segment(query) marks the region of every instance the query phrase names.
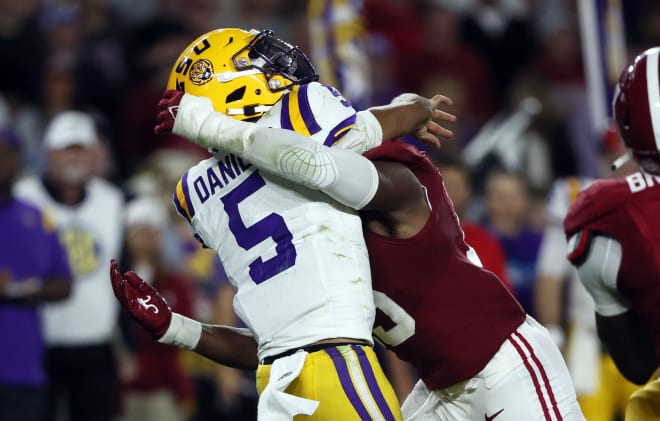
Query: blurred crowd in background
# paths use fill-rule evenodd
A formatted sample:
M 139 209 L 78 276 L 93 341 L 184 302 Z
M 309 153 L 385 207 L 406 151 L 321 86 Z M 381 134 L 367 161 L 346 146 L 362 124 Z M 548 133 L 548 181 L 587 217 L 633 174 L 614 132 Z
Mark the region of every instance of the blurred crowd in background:
M 106 288 L 86 290 L 88 294 L 112 294 L 107 277 L 109 258 L 118 257 L 124 270 L 133 269 L 160 289 L 174 310 L 206 322 L 240 325 L 232 309 L 233 291 L 215 255 L 199 246 L 170 204 L 175 183 L 186 169 L 209 153 L 175 136 L 155 136 L 155 110 L 176 58 L 190 42 L 207 31 L 221 27 L 272 29 L 278 37 L 303 47 L 317 66 L 323 82 L 336 85 L 357 109 L 383 104 L 404 91 L 430 96 L 440 93 L 454 99 L 454 139 L 427 151 L 437 162 L 467 235 L 486 267 L 499 275 L 527 310 L 550 329 L 569 363 L 587 420 L 616 421 L 632 388 L 617 373 L 595 336 L 592 306 L 566 260 L 561 221 L 578 191 L 597 178 L 612 176 L 609 163 L 623 151 L 615 131 L 592 124 L 579 17 L 580 0 L 139 0 L 3 0 L 0 4 L 0 138 L 20 151 L 20 165 L 15 176 L 17 196 L 35 196 L 28 182 L 36 177 L 46 188 L 39 204 L 47 214 L 55 202 L 65 205 L 69 222 L 76 220 L 85 197 L 66 190 L 67 170 L 82 160 L 91 170 L 83 173 L 85 189 L 97 181 L 122 200 L 116 215 L 94 213 L 100 228 L 109 228 L 117 239 L 116 255 L 102 254 L 93 239 L 87 252 L 67 250 L 73 277 L 72 298 L 91 275 L 106 281 Z M 59 348 L 109 345 L 112 358 L 99 360 L 107 364 L 106 380 L 112 395 L 111 417 L 122 420 L 247 420 L 255 418 L 256 398 L 253 374 L 217 366 L 192 353 L 161 346 L 110 307 L 99 306 L 92 312 L 70 313 L 79 323 L 59 328 L 68 330 L 106 310 L 117 322 L 107 337 L 81 336 L 62 340 L 46 331 L 47 346 Z M 624 63 L 648 47 L 660 45 L 660 3 L 652 0 L 596 1 L 618 5 L 622 11 Z M 92 118 L 95 134 L 83 143 L 85 154 L 61 154 L 66 130 L 52 127 L 57 116 L 69 121 Z M 391 369 L 392 381 L 403 399 L 416 377 L 412 370 Z M 334 33 L 337 44 L 352 39 L 348 53 L 355 57 L 342 67 L 340 55 L 328 50 L 327 33 Z M 74 398 L 63 405 L 46 404 L 58 420 L 75 419 Z M 81 239 L 81 223 L 58 226 L 62 234 L 77 227 L 66 247 Z M 50 353 L 47 381 L 57 378 L 62 363 Z M 59 381 L 65 390 L 69 372 L 83 370 L 84 358 L 79 359 L 80 366 L 66 368 Z M 0 376 L 0 390 L 13 385 Z M 62 391 L 49 382 L 53 396 Z M 39 306 L 67 306 L 65 301 Z M 342 13 L 332 21 L 333 8 Z M 66 114 L 75 109 L 85 116 Z M 13 340 L 5 337 L 2 348 Z

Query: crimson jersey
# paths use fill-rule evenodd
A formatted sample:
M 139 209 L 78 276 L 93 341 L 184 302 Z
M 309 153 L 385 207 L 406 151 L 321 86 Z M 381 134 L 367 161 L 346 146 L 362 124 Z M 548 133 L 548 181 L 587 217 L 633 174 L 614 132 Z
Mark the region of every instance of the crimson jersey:
M 440 173 L 426 154 L 409 145 L 399 142 L 386 142 L 381 146 L 366 153 L 366 157 L 372 160 L 398 161 L 409 167 L 427 191 L 431 212 L 427 223 L 416 236 L 406 239 L 393 239 L 365 230 L 365 237 L 370 257 L 375 299 L 378 309 L 374 335 L 400 358 L 413 364 L 427 387 L 432 390 L 440 390 L 470 378 L 482 370 L 504 342 L 525 320 L 524 310 L 496 276 L 470 260 L 470 249 L 465 242 L 456 214 L 444 188 Z
M 568 257 L 578 265 L 581 257 L 586 257 L 589 247 L 589 240 L 594 235 L 602 235 L 614 238 L 621 244 L 622 257 L 617 278 L 617 290 L 629 300 L 629 305 L 648 323 L 656 348 L 656 354 L 660 357 L 660 225 L 657 220 L 660 213 L 660 178 L 638 172 L 624 178 L 603 180 L 598 181 L 580 194 L 570 210 L 564 222 L 564 228 L 568 238 L 580 233 L 580 240 L 578 246 Z

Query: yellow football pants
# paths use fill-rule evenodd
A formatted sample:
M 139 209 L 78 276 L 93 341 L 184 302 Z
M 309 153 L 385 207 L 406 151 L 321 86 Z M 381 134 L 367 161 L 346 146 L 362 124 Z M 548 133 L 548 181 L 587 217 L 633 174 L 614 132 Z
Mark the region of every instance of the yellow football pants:
M 382 370 L 376 355 L 371 347 L 355 345 L 340 345 L 307 354 L 301 373 L 286 389 L 286 393 L 321 402 L 312 416 L 295 416 L 294 421 L 311 420 L 318 421 L 375 420 L 402 421 L 399 403 L 392 387 Z M 268 382 L 271 365 L 260 365 L 257 370 L 256 385 L 260 395 Z

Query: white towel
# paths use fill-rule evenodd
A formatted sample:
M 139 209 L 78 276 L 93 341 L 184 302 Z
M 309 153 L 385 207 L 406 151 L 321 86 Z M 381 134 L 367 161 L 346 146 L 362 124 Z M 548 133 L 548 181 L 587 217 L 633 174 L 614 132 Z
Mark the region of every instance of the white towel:
M 268 383 L 261 394 L 258 405 L 258 421 L 291 421 L 296 414 L 310 415 L 315 412 L 320 402 L 314 400 L 298 397 L 284 392 L 288 385 L 299 376 L 308 353 L 302 350 L 300 350 L 289 356 L 277 359 L 271 366 L 269 379 Z

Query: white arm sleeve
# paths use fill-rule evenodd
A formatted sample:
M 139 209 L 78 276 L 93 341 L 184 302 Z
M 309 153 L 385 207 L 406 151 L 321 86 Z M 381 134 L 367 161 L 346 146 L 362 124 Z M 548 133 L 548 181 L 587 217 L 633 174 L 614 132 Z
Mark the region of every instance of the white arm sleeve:
M 213 111 L 213 107 L 209 99 L 185 94 L 180 103 L 172 132 L 205 147 L 214 148 L 239 155 L 259 168 L 310 188 L 320 190 L 332 198 L 347 206 L 358 210 L 368 204 L 375 195 L 378 185 L 378 174 L 376 168 L 370 161 L 358 154 L 349 150 L 326 147 L 307 137 L 290 130 L 264 127 L 251 123 L 240 121 Z
M 577 267 L 580 279 L 583 284 L 594 300 L 597 313 L 603 316 L 613 316 L 624 313 L 630 309 L 626 299 L 617 291 L 617 278 L 622 256 L 622 249 L 620 244 L 616 239 L 600 236 L 595 236 L 591 240 L 587 258 L 581 265 Z M 569 248 L 575 243 L 574 238 L 569 241 Z

